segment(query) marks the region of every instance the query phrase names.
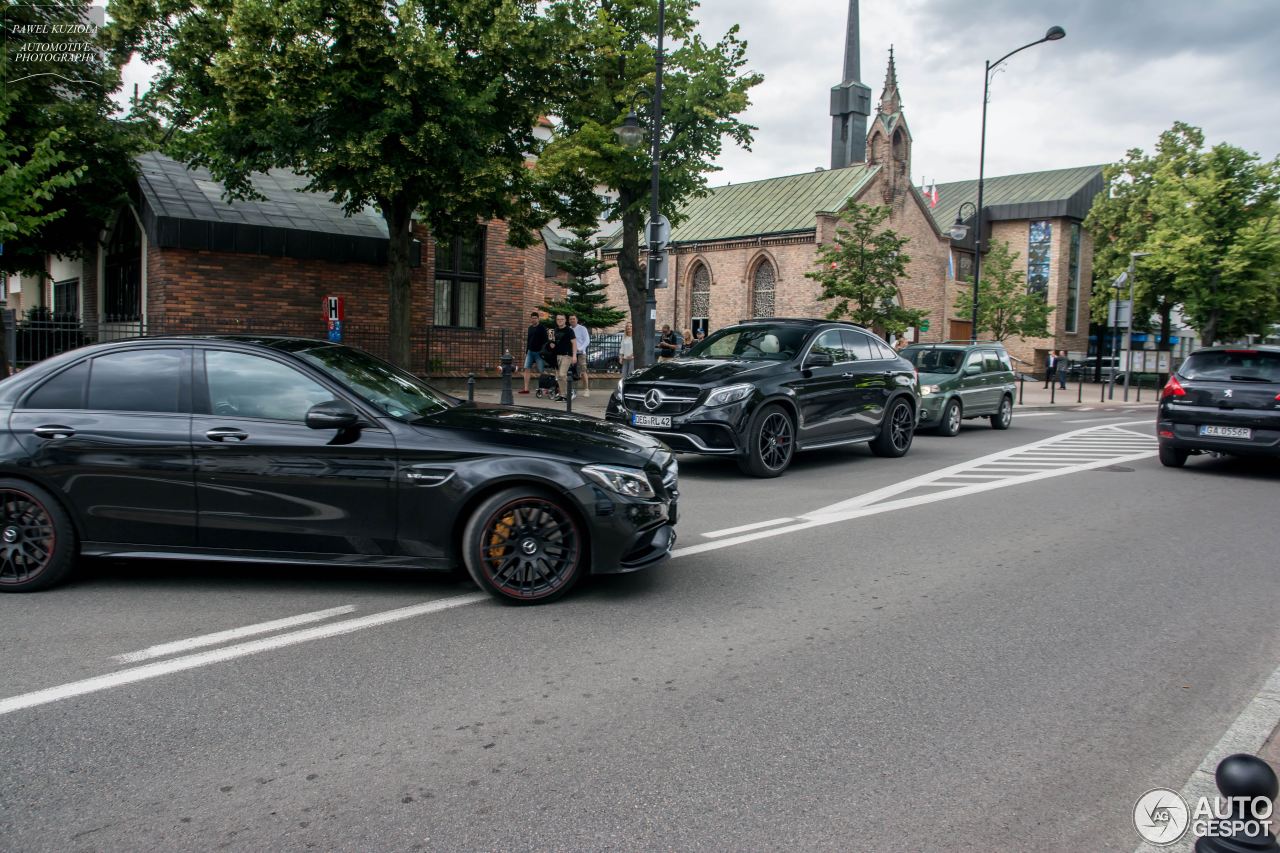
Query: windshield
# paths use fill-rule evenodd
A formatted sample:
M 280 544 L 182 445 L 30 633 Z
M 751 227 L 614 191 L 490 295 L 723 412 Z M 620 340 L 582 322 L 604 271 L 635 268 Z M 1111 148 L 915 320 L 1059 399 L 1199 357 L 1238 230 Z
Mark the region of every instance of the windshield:
M 1193 353 L 1178 370 L 1179 374 L 1184 378 L 1191 380 L 1249 381 L 1280 383 L 1280 353 L 1250 350 L 1229 350 Z
M 922 348 L 908 347 L 899 354 L 911 362 L 920 373 L 953 374 L 958 372 L 964 361 L 965 351 L 960 349 L 947 349 L 932 347 Z
M 416 419 L 434 414 L 457 405 L 458 400 L 441 392 L 409 373 L 365 352 L 341 346 L 302 342 L 308 345 L 293 350 L 297 355 L 325 372 L 368 402 L 393 417 L 404 419 Z
M 688 352 L 687 357 L 712 359 L 785 361 L 795 357 L 802 347 L 808 332 L 805 327 L 785 325 L 765 325 L 761 324 L 726 328 L 718 331 L 697 344 Z

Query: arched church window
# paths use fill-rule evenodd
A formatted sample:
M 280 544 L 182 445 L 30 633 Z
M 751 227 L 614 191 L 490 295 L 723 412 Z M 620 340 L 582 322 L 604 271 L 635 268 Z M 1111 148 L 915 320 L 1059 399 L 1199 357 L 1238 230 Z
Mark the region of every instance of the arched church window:
M 693 274 L 693 284 L 691 296 L 691 308 L 690 313 L 692 329 L 696 332 L 700 329 L 707 331 L 710 314 L 710 291 L 711 279 L 709 270 L 705 264 L 698 264 Z
M 904 132 L 900 128 L 894 132 L 893 141 L 893 156 L 895 160 L 901 161 L 905 159 L 905 149 L 906 145 Z
M 767 261 L 763 261 L 756 267 L 752 280 L 752 317 L 768 317 L 774 315 L 776 275 L 773 266 Z

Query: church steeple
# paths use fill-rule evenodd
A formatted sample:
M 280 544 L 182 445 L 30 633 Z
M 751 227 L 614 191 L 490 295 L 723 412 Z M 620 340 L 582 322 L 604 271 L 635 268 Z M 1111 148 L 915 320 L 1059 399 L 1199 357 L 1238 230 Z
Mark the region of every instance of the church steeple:
M 858 0 L 849 0 L 843 72 L 843 81 L 831 89 L 830 112 L 832 119 L 831 167 L 835 169 L 864 162 L 867 121 L 870 115 L 871 90 L 859 80 L 860 72 L 859 11 Z
M 889 50 L 888 65 L 884 87 L 878 110 L 880 115 L 891 116 L 903 111 L 896 73 L 892 44 Z

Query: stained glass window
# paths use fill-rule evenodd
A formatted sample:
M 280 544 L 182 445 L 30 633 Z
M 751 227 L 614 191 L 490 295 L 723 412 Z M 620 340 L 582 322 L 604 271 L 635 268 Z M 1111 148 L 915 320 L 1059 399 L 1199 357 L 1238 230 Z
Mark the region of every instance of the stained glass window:
M 693 273 L 693 284 L 691 298 L 691 310 L 690 315 L 693 321 L 706 320 L 710 317 L 710 274 L 708 269 L 704 264 L 699 264 Z
M 752 289 L 752 317 L 768 317 L 774 315 L 776 275 L 772 265 L 765 260 L 757 266 L 753 276 Z
M 1077 331 L 1077 321 L 1079 306 L 1079 292 L 1081 241 L 1081 227 L 1079 223 L 1072 223 L 1071 228 L 1067 301 L 1065 315 L 1065 328 L 1067 332 L 1073 333 Z
M 1029 293 L 1037 293 L 1047 298 L 1049 282 L 1051 239 L 1051 223 L 1047 220 L 1037 220 L 1031 222 L 1029 226 L 1027 281 L 1027 289 Z

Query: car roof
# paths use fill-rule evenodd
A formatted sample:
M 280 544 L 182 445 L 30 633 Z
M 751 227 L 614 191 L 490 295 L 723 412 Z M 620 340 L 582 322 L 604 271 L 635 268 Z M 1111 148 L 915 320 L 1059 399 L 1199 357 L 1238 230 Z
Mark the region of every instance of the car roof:
M 790 324 L 809 327 L 816 327 L 822 325 L 833 325 L 866 330 L 865 326 L 849 321 L 818 318 L 770 317 L 762 317 L 742 320 L 731 326 L 741 326 L 757 324 Z
M 1245 344 L 1224 344 L 1201 348 L 1190 353 L 1193 355 L 1204 352 L 1229 352 L 1256 351 L 1280 354 L 1280 345 L 1262 344 L 1251 345 Z
M 939 348 L 962 349 L 973 347 L 989 348 L 1003 350 L 1005 349 L 1003 343 L 996 341 L 982 341 L 974 342 L 944 341 L 946 342 L 929 343 L 919 342 L 908 345 L 907 349 L 920 348 Z

